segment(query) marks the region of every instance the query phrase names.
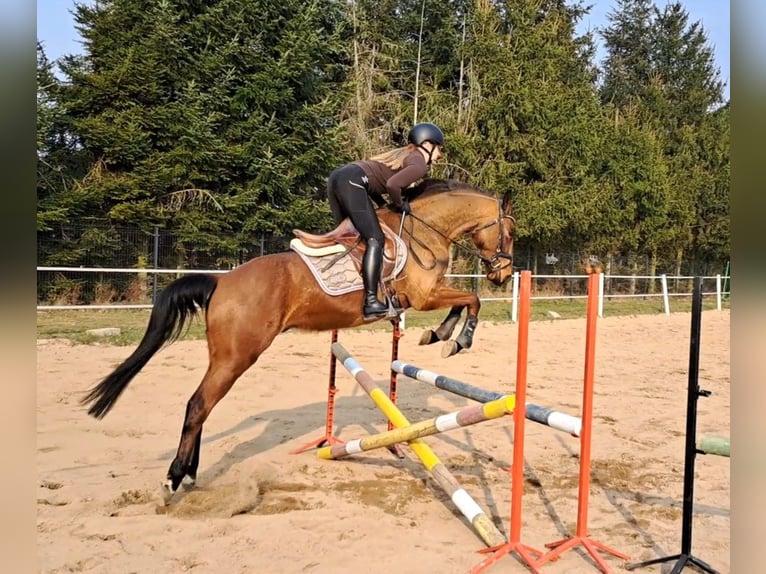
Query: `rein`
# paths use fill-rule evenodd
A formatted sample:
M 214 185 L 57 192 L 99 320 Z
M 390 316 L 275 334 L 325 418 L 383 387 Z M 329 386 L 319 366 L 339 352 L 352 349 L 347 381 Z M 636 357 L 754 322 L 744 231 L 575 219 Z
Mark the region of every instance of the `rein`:
M 499 200 L 498 202 L 498 218 L 474 229 L 473 233 L 480 231 L 495 225 L 498 225 L 498 239 L 495 254 L 488 258 L 483 256 L 477 249 L 467 247 L 449 237 L 444 233 L 413 213 L 409 213 L 409 217 L 413 218 L 421 223 L 426 227 L 444 238 L 450 243 L 458 247 L 468 253 L 475 256 L 492 271 L 501 270 L 513 265 L 513 255 L 502 251 L 502 220 L 507 219 L 515 224 L 515 217 L 503 214 Z M 428 246 L 416 237 L 411 230 L 407 230 L 411 240 L 415 242 L 426 251 L 433 252 Z M 426 267 L 414 251 L 410 251 L 410 253 L 422 269 L 429 270 L 436 266 L 436 259 L 430 267 Z M 405 216 L 403 213 L 399 232 L 400 238 L 404 229 L 404 222 Z

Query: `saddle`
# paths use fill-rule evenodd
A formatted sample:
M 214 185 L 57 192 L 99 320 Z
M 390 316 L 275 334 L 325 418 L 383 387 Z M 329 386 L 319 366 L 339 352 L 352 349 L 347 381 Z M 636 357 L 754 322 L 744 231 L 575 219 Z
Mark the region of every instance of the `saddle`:
M 297 229 L 292 230 L 295 237 L 290 243 L 290 248 L 298 253 L 314 273 L 316 279 L 326 292 L 336 295 L 363 288 L 361 277 L 361 265 L 365 249 L 365 245 L 358 232 L 349 219 L 345 219 L 334 229 L 327 233 L 318 235 Z M 391 228 L 381 221 L 381 226 L 384 236 L 383 262 L 380 276 L 384 282 L 392 280 L 401 270 L 406 262 L 407 249 L 403 242 Z

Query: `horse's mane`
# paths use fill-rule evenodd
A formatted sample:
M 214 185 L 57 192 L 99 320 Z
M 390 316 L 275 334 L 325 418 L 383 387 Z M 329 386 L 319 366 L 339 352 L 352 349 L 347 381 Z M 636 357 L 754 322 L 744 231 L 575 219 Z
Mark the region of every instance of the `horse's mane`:
M 474 186 L 457 180 L 449 179 L 448 180 L 432 178 L 428 178 L 423 180 L 413 187 L 404 190 L 404 196 L 410 200 L 423 197 L 429 197 L 434 195 L 451 191 L 462 190 L 468 190 L 490 196 L 491 194 Z

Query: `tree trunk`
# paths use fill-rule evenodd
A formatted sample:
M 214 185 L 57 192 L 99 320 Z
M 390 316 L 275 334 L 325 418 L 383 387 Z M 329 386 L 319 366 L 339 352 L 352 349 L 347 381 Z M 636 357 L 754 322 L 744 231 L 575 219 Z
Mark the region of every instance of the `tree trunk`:
M 674 273 L 676 277 L 674 281 L 674 285 L 677 293 L 679 290 L 679 282 L 681 281 L 678 277 L 682 275 L 682 266 L 684 253 L 684 249 L 681 247 L 679 247 L 676 254 L 675 269 Z
M 132 295 L 131 299 L 135 298 L 135 301 L 127 301 L 144 304 L 147 300 L 148 286 L 148 273 L 144 271 L 140 271 L 136 276 L 135 285 L 135 291 L 130 295 Z M 146 269 L 148 266 L 148 259 L 145 254 L 140 254 L 137 259 L 136 266 L 139 269 Z
M 652 252 L 649 260 L 648 271 L 647 275 L 653 278 L 656 274 L 657 266 L 657 256 L 655 252 Z M 648 289 L 648 293 L 652 294 L 656 293 L 656 282 L 652 280 L 649 280 Z
M 637 263 L 637 259 L 633 258 L 631 265 L 632 276 L 630 280 L 629 289 L 629 295 L 635 295 L 636 289 L 636 283 L 637 267 L 638 269 Z
M 612 281 L 611 277 L 612 273 L 612 253 L 608 254 L 605 269 L 605 276 L 606 282 L 604 291 L 606 295 L 612 295 Z
M 465 15 L 463 18 L 462 32 L 461 51 L 458 88 L 458 102 L 457 119 L 458 129 L 463 130 L 462 121 L 463 95 L 464 73 L 464 65 L 465 63 L 462 48 L 465 45 L 466 29 Z

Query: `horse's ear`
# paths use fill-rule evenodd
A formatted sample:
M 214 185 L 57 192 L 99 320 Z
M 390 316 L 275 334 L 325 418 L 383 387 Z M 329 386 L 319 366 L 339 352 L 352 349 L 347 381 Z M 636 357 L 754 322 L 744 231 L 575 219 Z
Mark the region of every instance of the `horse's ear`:
M 511 214 L 511 190 L 505 192 L 502 201 L 502 212 L 505 214 Z

